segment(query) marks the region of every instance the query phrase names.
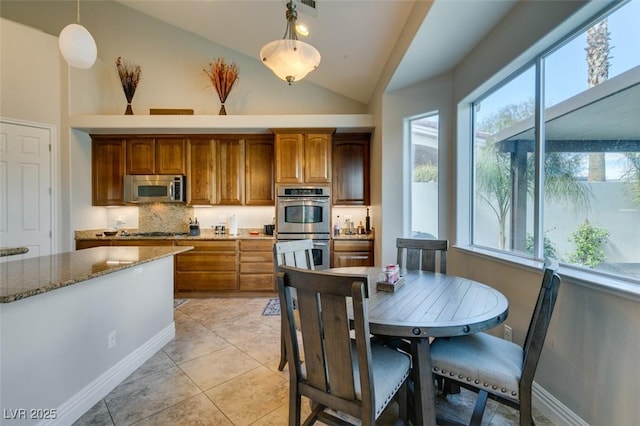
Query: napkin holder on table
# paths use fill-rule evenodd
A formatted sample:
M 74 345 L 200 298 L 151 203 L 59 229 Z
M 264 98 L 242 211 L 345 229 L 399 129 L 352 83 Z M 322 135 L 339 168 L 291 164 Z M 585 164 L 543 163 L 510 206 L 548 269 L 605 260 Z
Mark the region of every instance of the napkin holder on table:
M 389 292 L 393 292 L 395 291 L 404 285 L 405 281 L 405 277 L 400 277 L 397 281 L 393 283 L 378 281 L 376 284 L 376 289 L 379 291 Z

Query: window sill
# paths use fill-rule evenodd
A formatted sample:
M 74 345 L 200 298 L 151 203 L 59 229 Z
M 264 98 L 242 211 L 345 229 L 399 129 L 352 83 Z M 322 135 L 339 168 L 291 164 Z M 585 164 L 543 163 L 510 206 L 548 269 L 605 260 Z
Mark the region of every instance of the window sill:
M 640 281 L 629 279 L 625 279 L 601 273 L 592 272 L 561 263 L 559 273 L 564 280 L 576 285 L 578 285 L 638 302 L 640 302 Z M 543 262 L 518 256 L 514 254 L 469 246 L 454 246 L 453 248 L 469 254 L 517 267 L 523 268 L 529 270 L 540 270 L 543 266 Z

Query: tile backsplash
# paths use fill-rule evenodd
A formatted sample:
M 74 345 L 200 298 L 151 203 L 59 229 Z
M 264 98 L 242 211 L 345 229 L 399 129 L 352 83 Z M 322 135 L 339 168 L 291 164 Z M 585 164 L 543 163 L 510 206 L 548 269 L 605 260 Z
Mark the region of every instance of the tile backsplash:
M 150 204 L 140 204 L 138 214 L 139 231 L 143 232 L 160 231 L 175 232 L 188 232 L 189 228 L 189 218 L 194 219 L 194 208 L 180 203 L 152 203 Z
M 261 228 L 265 224 L 271 224 L 275 214 L 275 206 L 190 206 L 178 203 L 153 203 L 113 208 L 106 208 L 106 228 L 114 227 L 122 229 L 135 230 L 141 232 L 163 231 L 174 232 L 187 232 L 189 228 L 189 218 L 197 218 L 202 228 L 211 228 L 216 225 L 223 224 L 229 226 L 229 221 L 232 214 L 237 217 L 238 228 Z M 101 228 L 100 224 L 94 228 Z

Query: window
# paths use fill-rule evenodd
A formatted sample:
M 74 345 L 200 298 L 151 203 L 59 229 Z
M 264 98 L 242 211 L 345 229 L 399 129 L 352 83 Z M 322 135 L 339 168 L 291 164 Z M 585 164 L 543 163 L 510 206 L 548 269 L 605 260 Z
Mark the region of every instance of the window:
M 409 120 L 410 130 L 411 192 L 410 205 L 410 222 L 411 238 L 437 238 L 438 232 L 438 114 L 431 114 Z
M 533 163 L 533 153 L 523 148 L 534 143 L 530 134 L 528 143 L 524 141 L 519 147 L 504 140 L 510 129 L 520 128 L 530 128 L 533 122 L 535 90 L 535 69 L 530 67 L 474 105 L 475 119 L 474 162 L 474 173 L 475 181 L 474 202 L 475 208 L 473 221 L 474 243 L 478 245 L 503 250 L 525 251 L 525 241 L 527 226 L 527 217 L 531 216 L 533 204 L 529 190 L 533 181 L 527 171 Z M 514 177 L 510 174 L 515 171 L 520 171 Z M 531 220 L 527 228 L 531 234 Z
M 472 239 L 474 245 L 536 258 L 554 257 L 566 264 L 627 278 L 640 280 L 640 105 L 640 1 L 626 3 L 608 15 L 602 16 L 559 46 L 537 58 L 535 64 L 519 71 L 507 81 L 473 102 L 473 228 Z

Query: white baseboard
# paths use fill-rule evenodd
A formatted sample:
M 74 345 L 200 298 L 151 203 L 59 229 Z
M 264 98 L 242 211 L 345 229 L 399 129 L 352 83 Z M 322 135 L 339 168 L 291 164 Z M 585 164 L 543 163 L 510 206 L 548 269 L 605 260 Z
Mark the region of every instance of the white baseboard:
M 173 322 L 154 336 L 86 386 L 57 408 L 57 419 L 38 422 L 37 426 L 65 426 L 70 425 L 78 419 L 92 407 L 102 399 L 119 384 L 136 370 L 175 337 L 175 323 Z
M 532 388 L 532 394 L 533 404 L 543 415 L 557 426 L 588 426 L 590 425 L 568 408 L 536 382 L 534 382 Z

